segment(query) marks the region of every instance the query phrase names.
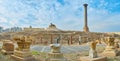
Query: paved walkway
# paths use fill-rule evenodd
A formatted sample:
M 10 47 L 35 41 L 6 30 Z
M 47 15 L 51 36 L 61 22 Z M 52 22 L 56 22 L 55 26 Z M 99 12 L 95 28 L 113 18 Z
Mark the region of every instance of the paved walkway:
M 88 44 L 86 45 L 78 45 L 74 46 L 76 45 L 72 46 L 68 46 L 66 45 L 61 47 L 61 52 L 64 53 L 72 53 L 85 51 L 89 51 L 89 45 Z M 51 50 L 49 46 L 45 46 L 35 45 L 33 46 L 31 46 L 31 50 L 33 50 L 41 52 L 50 52 Z M 97 46 L 103 46 L 99 44 L 98 44 Z

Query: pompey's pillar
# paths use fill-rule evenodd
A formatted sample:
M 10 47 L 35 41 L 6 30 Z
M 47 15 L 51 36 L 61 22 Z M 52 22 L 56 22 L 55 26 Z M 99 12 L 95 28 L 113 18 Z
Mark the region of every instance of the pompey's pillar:
M 84 26 L 83 31 L 85 32 L 89 32 L 89 29 L 87 23 L 87 8 L 88 4 L 83 4 L 84 8 Z

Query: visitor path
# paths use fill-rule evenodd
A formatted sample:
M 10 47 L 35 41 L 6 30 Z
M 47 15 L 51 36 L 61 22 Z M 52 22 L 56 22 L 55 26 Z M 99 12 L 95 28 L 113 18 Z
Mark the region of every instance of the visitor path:
M 89 45 L 88 44 L 86 45 L 65 45 L 63 46 L 62 44 L 61 51 L 63 53 L 73 53 L 77 52 L 88 51 L 89 49 Z M 46 46 L 34 45 L 35 46 L 31 46 L 31 50 L 33 50 L 41 52 L 50 52 L 51 50 L 50 51 L 50 46 Z M 99 44 L 98 44 L 97 46 L 104 46 Z

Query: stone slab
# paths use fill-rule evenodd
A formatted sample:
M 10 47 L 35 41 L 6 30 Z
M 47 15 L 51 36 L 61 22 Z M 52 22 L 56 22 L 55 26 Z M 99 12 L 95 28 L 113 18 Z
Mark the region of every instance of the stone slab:
M 67 61 L 67 59 L 63 57 L 63 53 L 48 53 L 48 58 L 44 61 Z
M 88 56 L 86 57 L 80 57 L 80 61 L 107 61 L 107 57 L 101 57 L 95 58 L 91 58 Z
M 31 52 L 29 51 L 19 51 L 15 50 L 14 54 L 15 56 L 24 57 L 31 56 Z
M 48 53 L 49 58 L 63 58 L 63 54 L 61 53 Z
M 33 56 L 25 57 L 23 58 L 18 56 L 12 55 L 11 54 L 11 59 L 14 61 L 37 61 Z
M 65 58 L 60 58 L 62 59 L 58 58 L 48 58 L 44 61 L 67 61 L 67 59 Z
M 108 57 L 114 57 L 119 55 L 119 52 L 117 51 L 105 51 L 100 55 Z
M 1 53 L 6 55 L 9 54 L 13 54 L 14 52 L 15 51 L 11 51 L 1 50 Z
M 64 58 L 62 59 L 50 59 L 50 61 L 66 61 L 68 60 Z

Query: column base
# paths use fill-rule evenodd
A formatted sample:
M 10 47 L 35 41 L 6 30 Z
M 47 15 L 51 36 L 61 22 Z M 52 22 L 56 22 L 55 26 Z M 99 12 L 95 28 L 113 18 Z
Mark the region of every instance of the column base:
M 84 26 L 83 30 L 84 28 L 84 32 L 89 32 L 89 30 L 88 26 Z
M 63 54 L 61 53 L 48 53 L 48 58 L 44 61 L 67 61 L 67 59 L 63 57 Z
M 12 60 L 15 61 L 36 61 L 38 60 L 34 60 L 36 59 L 32 56 L 22 58 L 24 57 L 21 57 L 13 55 L 11 55 Z
M 11 55 L 12 60 L 15 61 L 36 61 L 34 57 L 31 55 L 30 51 L 19 51 L 15 50 L 14 55 Z

